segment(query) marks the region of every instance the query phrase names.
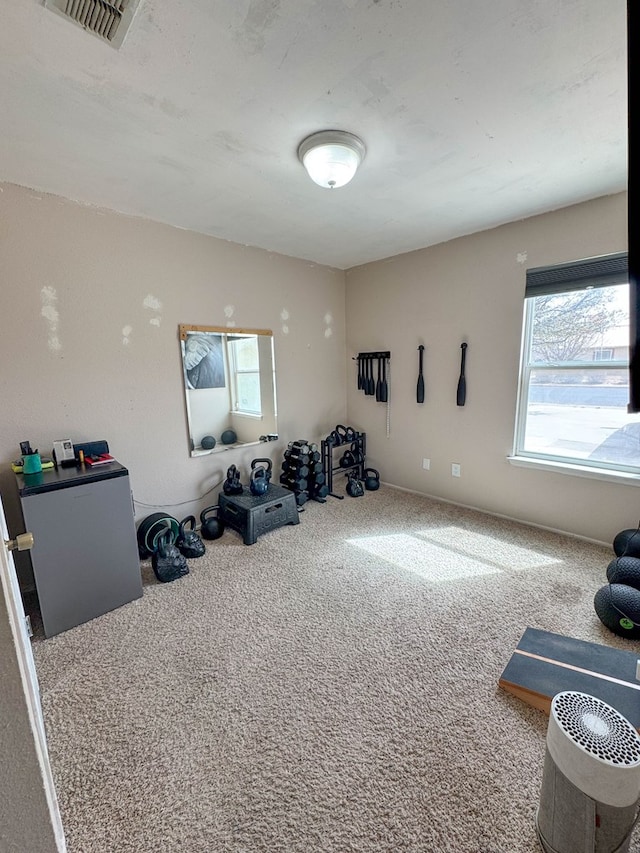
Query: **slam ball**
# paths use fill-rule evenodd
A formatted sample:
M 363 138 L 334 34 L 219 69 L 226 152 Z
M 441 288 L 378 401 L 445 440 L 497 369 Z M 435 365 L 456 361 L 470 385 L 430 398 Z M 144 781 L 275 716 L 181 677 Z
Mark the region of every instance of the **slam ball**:
M 610 584 L 624 584 L 640 590 L 640 559 L 633 557 L 625 556 L 616 558 L 610 562 L 607 568 L 606 575 Z
M 222 433 L 221 437 L 222 443 L 226 445 L 234 443 L 237 441 L 237 436 L 236 432 L 232 429 L 227 429 Z
M 618 556 L 630 556 L 640 558 L 640 529 L 624 529 L 615 536 L 613 543 L 614 552 Z
M 201 447 L 206 450 L 209 450 L 214 448 L 216 444 L 216 440 L 213 436 L 207 435 L 202 438 L 201 443 Z
M 594 610 L 604 625 L 615 634 L 631 639 L 640 639 L 640 591 L 630 586 L 622 584 L 612 584 L 601 587 L 596 593 L 594 599 Z

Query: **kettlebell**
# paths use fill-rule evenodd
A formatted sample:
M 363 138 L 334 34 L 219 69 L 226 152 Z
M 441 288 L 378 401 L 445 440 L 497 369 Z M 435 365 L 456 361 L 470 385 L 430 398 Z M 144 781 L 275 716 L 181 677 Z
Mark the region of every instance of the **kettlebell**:
M 201 532 L 204 539 L 213 540 L 220 538 L 224 532 L 225 527 L 224 522 L 218 517 L 219 505 L 214 505 L 203 510 L 200 515 L 201 527 Z M 209 513 L 215 513 L 217 514 L 209 516 Z
M 187 558 L 195 558 L 203 556 L 205 552 L 205 546 L 195 529 L 196 521 L 195 516 L 189 516 L 180 523 L 178 537 L 176 544 L 181 554 Z
M 347 494 L 352 497 L 359 497 L 364 495 L 364 488 L 361 481 L 357 477 L 355 473 L 351 473 L 348 477 L 348 481 L 346 487 Z
M 335 428 L 334 432 L 337 438 L 337 444 L 341 445 L 349 442 L 351 440 L 348 437 L 348 428 L 341 424 L 337 424 Z
M 363 461 L 361 453 L 356 447 L 354 442 L 349 450 L 345 451 L 339 462 L 340 466 L 344 468 L 349 468 L 358 465 Z
M 229 496 L 240 495 L 243 491 L 243 487 L 240 481 L 240 473 L 235 465 L 232 465 L 228 468 L 225 482 L 223 484 L 223 490 L 224 494 Z
M 270 482 L 272 471 L 272 460 L 268 458 L 258 458 L 251 461 L 251 470 L 258 467 L 265 467 L 265 473 L 268 484 Z
M 164 583 L 173 581 L 189 573 L 189 570 L 185 556 L 181 554 L 174 542 L 171 533 L 168 531 L 160 537 L 157 549 L 153 554 L 152 559 L 152 567 L 158 581 Z
M 365 488 L 370 491 L 374 491 L 379 489 L 380 483 L 380 474 L 376 469 L 368 468 L 363 471 L 364 476 L 364 480 Z
M 250 491 L 255 496 L 262 496 L 267 492 L 269 484 L 266 469 L 261 466 L 252 469 L 250 475 Z

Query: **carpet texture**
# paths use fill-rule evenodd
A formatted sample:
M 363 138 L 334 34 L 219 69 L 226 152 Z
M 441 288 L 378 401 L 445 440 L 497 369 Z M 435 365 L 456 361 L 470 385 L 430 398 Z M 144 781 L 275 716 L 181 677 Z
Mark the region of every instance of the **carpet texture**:
M 204 558 L 190 561 L 190 574 L 171 584 L 157 584 L 149 563 L 143 563 L 144 598 L 51 639 L 35 638 L 34 647 L 52 763 L 70 853 L 366 853 L 373 851 L 425 853 L 527 853 L 539 850 L 534 823 L 542 776 L 547 718 L 496 686 L 502 671 L 527 625 L 625 649 L 639 647 L 608 632 L 593 613 L 593 596 L 602 583 L 613 551 L 385 487 L 359 498 L 306 504 L 298 525 L 273 530 L 248 547 L 233 530 L 208 545 Z

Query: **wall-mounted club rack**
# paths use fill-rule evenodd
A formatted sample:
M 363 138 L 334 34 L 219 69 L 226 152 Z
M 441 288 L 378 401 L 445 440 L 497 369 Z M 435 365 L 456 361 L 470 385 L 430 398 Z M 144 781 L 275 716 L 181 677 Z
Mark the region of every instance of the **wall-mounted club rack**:
M 390 366 L 391 351 L 360 352 L 353 360 L 358 362 L 358 373 L 357 386 L 366 396 L 374 396 L 378 402 L 388 403 L 389 387 L 387 375 L 387 370 Z M 377 378 L 374 374 L 374 362 L 377 362 Z

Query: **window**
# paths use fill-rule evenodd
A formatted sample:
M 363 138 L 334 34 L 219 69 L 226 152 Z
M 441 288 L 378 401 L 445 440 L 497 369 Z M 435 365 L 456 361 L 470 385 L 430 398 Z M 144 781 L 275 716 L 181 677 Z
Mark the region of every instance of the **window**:
M 229 358 L 232 380 L 231 385 L 233 410 L 237 413 L 260 417 L 262 413 L 261 403 L 259 357 L 257 336 L 234 336 L 228 335 Z
M 590 259 L 560 266 L 528 270 L 524 314 L 524 324 L 514 456 L 607 470 L 640 473 L 640 414 L 629 414 L 629 280 L 626 253 Z

